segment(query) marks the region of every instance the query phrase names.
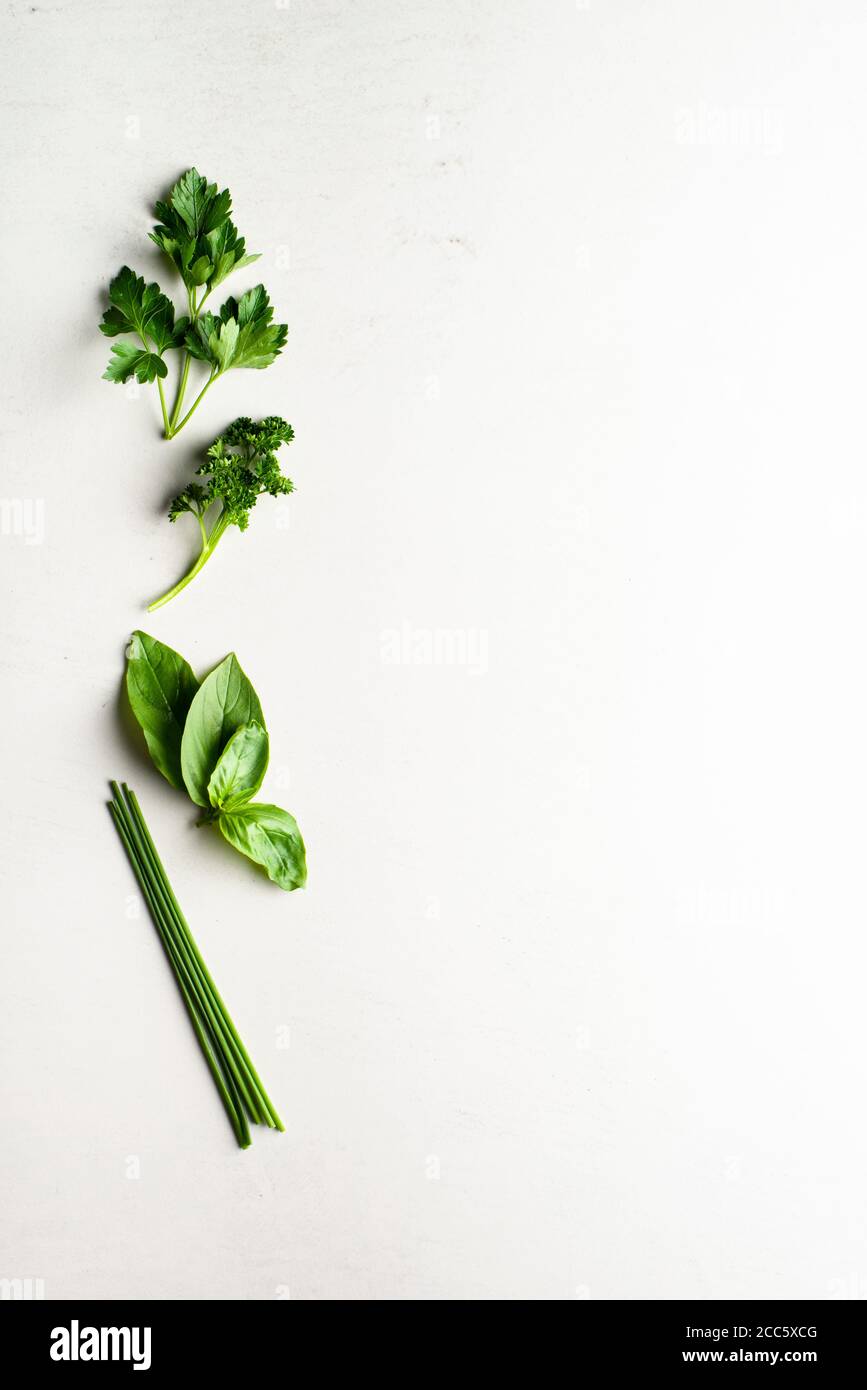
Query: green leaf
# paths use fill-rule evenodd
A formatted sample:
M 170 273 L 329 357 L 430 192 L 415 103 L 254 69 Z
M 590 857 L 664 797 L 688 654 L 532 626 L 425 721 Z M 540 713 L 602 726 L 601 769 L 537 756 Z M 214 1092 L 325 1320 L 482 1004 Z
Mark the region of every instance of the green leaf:
M 268 321 L 273 315 L 273 310 L 269 310 L 269 299 L 263 285 L 259 284 L 242 295 L 238 308 L 238 320 L 241 327 L 250 324 L 261 322 L 265 317 Z
M 190 278 L 194 285 L 199 286 L 207 283 L 213 267 L 207 256 L 202 255 L 197 258 L 190 267 Z
M 272 325 L 273 311 L 265 288 L 261 284 L 244 293 L 238 305 L 237 316 L 240 329 L 237 348 L 232 366 L 262 369 L 271 364 L 285 343 L 288 335 L 287 325 Z
M 252 264 L 261 258 L 261 253 L 248 253 L 235 260 L 231 268 L 237 270 Z M 244 244 L 240 240 L 239 245 Z M 218 283 L 216 280 L 212 283 Z
M 231 220 L 227 219 L 219 227 L 207 233 L 204 239 L 207 244 L 208 254 L 213 266 L 208 281 L 209 289 L 213 289 L 223 281 L 233 270 L 240 269 L 260 258 L 259 254 L 246 254 L 244 239 L 238 236 L 237 230 Z
M 168 257 L 184 280 L 188 280 L 187 269 L 195 255 L 196 243 L 182 227 L 174 231 L 164 226 L 157 226 L 148 234 L 150 238 Z
M 226 840 L 242 853 L 265 868 L 271 880 L 287 891 L 302 887 L 306 882 L 306 861 L 304 844 L 296 821 L 289 813 L 274 805 L 250 803 L 235 810 L 224 812 L 219 819 L 219 827 Z
M 238 728 L 225 746 L 208 785 L 208 794 L 211 805 L 225 811 L 232 811 L 247 803 L 261 787 L 269 760 L 269 742 L 267 730 L 255 721 Z
M 258 697 L 233 652 L 203 681 L 191 705 L 184 728 L 181 747 L 181 767 L 184 782 L 192 799 L 201 806 L 209 806 L 208 787 L 219 759 L 230 738 L 242 724 L 256 722 L 264 726 L 264 720 Z
M 173 336 L 170 346 L 174 348 L 180 348 L 184 346 L 186 333 L 190 320 L 188 316 L 183 316 L 175 320 Z
M 194 167 L 182 175 L 172 190 L 170 196 L 171 209 L 180 217 L 190 236 L 194 239 L 216 227 L 227 218 L 231 208 L 231 196 L 228 189 L 218 193 L 216 184 L 208 184 L 205 178 Z M 157 204 L 158 215 L 162 216 L 161 209 L 164 205 Z
M 150 755 L 156 766 L 173 786 L 182 789 L 181 754 L 182 733 L 189 709 L 200 684 L 188 663 L 175 651 L 142 631 L 136 630 L 132 635 L 127 654 L 126 685 L 131 708 L 143 731 Z
M 224 234 L 226 227 L 232 230 L 224 236 L 223 252 L 238 243 L 225 273 L 243 256 L 245 248 L 228 218 L 231 207 L 231 197 L 228 190 L 220 191 L 192 168 L 182 175 L 172 190 L 167 201 L 156 203 L 156 212 L 160 222 L 150 234 L 151 239 L 160 247 L 173 263 L 189 289 L 213 282 L 209 279 L 215 271 L 216 258 L 209 240 Z
M 212 333 L 209 337 L 209 346 L 220 371 L 225 371 L 232 365 L 236 350 L 239 332 L 238 324 L 233 318 L 220 324 L 219 331 Z
M 271 364 L 284 346 L 288 335 L 287 324 L 272 324 L 273 312 L 267 293 L 261 284 L 243 294 L 240 301 L 230 298 L 225 301 L 218 315 L 208 312 L 201 315 L 196 325 L 187 329 L 186 344 L 192 356 L 212 363 L 220 373 L 232 367 L 263 369 Z
M 165 378 L 167 374 L 167 366 L 163 359 L 156 354 L 140 349 L 126 342 L 120 342 L 112 346 L 112 355 L 102 378 L 117 383 L 126 382 L 133 374 L 141 384 L 153 381 L 156 377 Z
M 123 266 L 109 287 L 110 308 L 104 313 L 100 328 L 105 335 L 114 337 L 121 333 L 134 333 L 146 342 L 151 341 L 160 353 L 171 347 L 179 346 L 174 316 L 174 306 L 156 283 L 146 285 L 142 277 L 137 276 L 128 266 Z

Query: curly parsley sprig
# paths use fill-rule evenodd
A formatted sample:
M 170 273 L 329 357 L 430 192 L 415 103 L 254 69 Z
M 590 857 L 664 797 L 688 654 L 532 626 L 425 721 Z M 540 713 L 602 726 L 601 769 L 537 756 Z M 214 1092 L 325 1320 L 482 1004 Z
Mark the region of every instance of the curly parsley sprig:
M 143 384 L 157 381 L 165 438 L 172 439 L 186 424 L 214 382 L 232 368 L 264 368 L 270 365 L 286 344 L 288 325 L 273 323 L 274 310 L 261 283 L 239 298 L 228 298 L 217 313 L 203 310 L 210 293 L 232 272 L 259 260 L 259 253 L 249 253 L 230 216 L 231 196 L 191 168 L 176 182 L 167 201 L 156 203 L 157 224 L 149 235 L 173 265 L 183 283 L 187 298 L 187 314 L 176 318 L 174 305 L 156 283 L 149 284 L 124 265 L 109 287 L 110 308 L 104 313 L 101 331 L 109 337 L 127 336 L 112 346 L 112 355 L 103 378 L 120 384 L 134 378 Z M 165 355 L 172 350 L 183 351 L 177 395 L 170 414 L 163 385 L 169 373 Z M 193 359 L 202 362 L 209 371 L 190 409 L 183 409 Z
M 149 605 L 148 612 L 165 605 L 186 587 L 204 567 L 227 529 L 233 525 L 243 532 L 249 526 L 249 515 L 259 496 L 267 493 L 274 497 L 292 492 L 295 485 L 281 471 L 276 451 L 295 437 L 292 426 L 278 417 L 268 417 L 258 422 L 241 416 L 208 448 L 205 461 L 195 472 L 202 482 L 192 481 L 171 503 L 168 515 L 172 522 L 186 512 L 196 517 L 201 533 L 201 551 L 196 561 L 184 577 L 166 593 Z

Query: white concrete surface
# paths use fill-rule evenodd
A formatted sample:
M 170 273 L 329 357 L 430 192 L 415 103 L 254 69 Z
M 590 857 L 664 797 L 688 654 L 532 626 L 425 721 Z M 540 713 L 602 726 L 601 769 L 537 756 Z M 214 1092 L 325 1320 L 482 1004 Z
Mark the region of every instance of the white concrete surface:
M 46 1297 L 433 1299 L 862 1296 L 867 1292 L 864 1093 L 867 1064 L 867 660 L 867 472 L 864 447 L 867 13 L 859 2 L 638 0 L 391 0 L 114 4 L 102 0 L 11 2 L 2 11 L 3 320 L 0 848 L 2 859 L 0 1277 L 43 1279 Z M 276 366 L 223 381 L 179 440 L 161 443 L 150 391 L 135 400 L 100 380 L 109 347 L 96 331 L 109 279 L 123 261 L 172 283 L 146 242 L 151 201 L 191 162 L 233 191 L 239 227 L 264 260 L 236 288 L 263 278 L 292 333 Z M 228 851 L 148 765 L 119 713 L 125 638 L 141 624 L 205 669 L 234 647 L 259 690 L 273 736 L 269 794 L 296 812 L 309 845 L 310 889 L 284 896 Z M 289 1126 L 237 1152 L 103 805 L 112 775 L 134 783 L 210 965 Z M 296 425 L 290 468 L 299 490 L 283 513 L 263 502 L 247 536 L 232 535 L 194 589 L 145 624 L 141 604 L 180 574 L 194 547 L 191 531 L 166 524 L 162 507 L 201 449 L 235 414 L 274 412 Z M 425 663 L 436 632 L 456 643 L 457 664 Z

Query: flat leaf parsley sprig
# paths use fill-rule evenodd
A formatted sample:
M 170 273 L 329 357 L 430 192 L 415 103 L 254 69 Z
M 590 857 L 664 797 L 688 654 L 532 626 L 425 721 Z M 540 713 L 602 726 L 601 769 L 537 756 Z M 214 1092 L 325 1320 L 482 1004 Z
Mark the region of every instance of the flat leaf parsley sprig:
M 201 532 L 201 551 L 193 566 L 181 580 L 148 607 L 150 612 L 169 602 L 193 580 L 209 559 L 229 526 L 236 525 L 242 532 L 248 528 L 250 512 L 261 494 L 277 496 L 294 492 L 293 482 L 281 472 L 275 450 L 295 437 L 292 426 L 278 417 L 268 417 L 258 422 L 241 416 L 207 450 L 206 460 L 195 472 L 206 481 L 190 483 L 171 503 L 168 517 L 173 523 L 181 514 L 190 513 L 196 518 Z
M 259 253 L 250 253 L 230 218 L 231 196 L 227 189 L 220 191 L 193 168 L 181 176 L 166 201 L 156 203 L 157 224 L 149 235 L 174 266 L 186 289 L 188 314 L 175 318 L 175 306 L 156 283 L 149 284 L 124 265 L 108 289 L 111 307 L 104 313 L 101 331 L 109 337 L 131 336 L 114 344 L 104 379 L 122 384 L 134 376 L 141 384 L 157 381 L 165 438 L 170 439 L 184 427 L 214 382 L 232 368 L 264 368 L 270 365 L 286 344 L 288 325 L 272 323 L 274 312 L 263 284 L 244 292 L 239 301 L 230 296 L 216 314 L 203 308 L 210 294 L 232 272 L 259 260 Z M 164 355 L 173 350 L 184 351 L 175 403 L 169 414 L 163 384 L 169 372 Z M 183 411 L 192 359 L 203 362 L 209 372 L 190 409 Z

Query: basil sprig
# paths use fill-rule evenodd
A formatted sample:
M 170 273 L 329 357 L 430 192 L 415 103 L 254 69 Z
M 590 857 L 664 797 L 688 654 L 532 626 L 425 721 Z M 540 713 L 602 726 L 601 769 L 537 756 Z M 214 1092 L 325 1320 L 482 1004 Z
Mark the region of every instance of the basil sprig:
M 252 801 L 262 786 L 269 759 L 269 739 L 258 696 L 234 654 L 227 656 L 200 684 L 188 663 L 177 653 L 144 632 L 133 632 L 127 655 L 126 685 L 132 711 L 143 731 L 150 756 L 160 772 L 177 788 L 185 787 L 192 800 L 206 811 L 203 820 L 216 823 L 227 842 L 265 869 L 270 879 L 286 891 L 305 886 L 306 860 L 303 839 L 293 816 L 275 805 Z

